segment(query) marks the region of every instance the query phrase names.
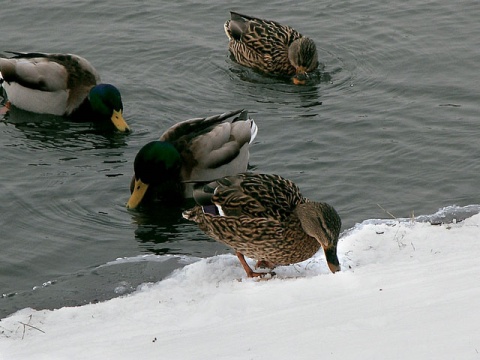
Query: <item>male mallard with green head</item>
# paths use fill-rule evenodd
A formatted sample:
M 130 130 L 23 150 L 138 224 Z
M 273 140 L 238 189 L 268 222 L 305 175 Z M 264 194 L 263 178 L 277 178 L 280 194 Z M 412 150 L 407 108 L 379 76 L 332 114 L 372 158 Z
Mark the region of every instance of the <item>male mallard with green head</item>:
M 341 227 L 341 219 L 333 207 L 326 203 L 310 201 L 302 196 L 298 187 L 292 182 L 277 175 L 265 174 L 242 173 L 234 176 L 228 176 L 206 184 L 195 185 L 194 198 L 199 205 L 183 212 L 183 217 L 197 223 L 201 230 L 216 240 L 232 247 L 249 277 L 263 276 L 265 273 L 254 272 L 245 261 L 244 256 L 258 260 L 257 265 L 266 266 L 270 268 L 280 265 L 287 265 L 303 261 L 311 257 L 322 247 L 330 270 L 334 273 L 341 269 L 337 255 L 337 244 Z
M 167 130 L 157 141 L 153 141 L 142 147 L 135 157 L 134 166 L 134 175 L 131 182 L 131 196 L 127 204 L 127 208 L 136 208 L 144 199 L 174 202 L 180 202 L 184 198 L 191 198 L 193 185 L 189 182 L 211 179 L 246 171 L 249 157 L 249 144 L 254 140 L 258 129 L 253 119 L 249 119 L 247 111 L 243 110 L 239 110 L 204 118 L 195 118 L 178 123 Z
M 36 113 L 75 117 L 80 120 L 111 122 L 120 132 L 128 131 L 129 127 L 123 117 L 123 104 L 119 90 L 111 84 L 101 84 L 99 75 L 93 66 L 85 59 L 79 56 L 71 54 L 12 53 L 16 55 L 10 58 L 0 58 L 0 74 L 3 79 L 3 87 L 7 95 L 9 103 L 21 109 Z
M 231 19 L 225 22 L 224 27 L 226 34 L 229 39 L 229 49 L 236 62 L 244 66 L 250 67 L 272 75 L 293 75 L 293 83 L 298 84 L 304 84 L 309 73 L 315 70 L 318 66 L 318 56 L 315 43 L 310 38 L 302 36 L 299 32 L 288 26 L 282 25 L 274 21 L 266 20 L 231 12 Z

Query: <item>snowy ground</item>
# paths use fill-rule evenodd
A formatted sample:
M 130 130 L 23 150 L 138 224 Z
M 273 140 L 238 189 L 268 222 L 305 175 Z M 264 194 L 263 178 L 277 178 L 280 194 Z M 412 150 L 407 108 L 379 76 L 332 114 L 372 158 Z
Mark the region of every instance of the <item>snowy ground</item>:
M 343 272 L 332 274 L 328 272 L 321 252 L 304 263 L 277 269 L 277 277 L 266 282 L 247 279 L 235 256 L 223 255 L 197 261 L 175 272 L 167 279 L 158 283 L 144 285 L 134 294 L 100 303 L 80 307 L 41 311 L 24 309 L 0 321 L 0 359 L 167 359 L 452 359 L 480 359 L 480 213 L 460 222 L 438 225 L 415 221 L 367 221 L 342 235 L 338 250 Z

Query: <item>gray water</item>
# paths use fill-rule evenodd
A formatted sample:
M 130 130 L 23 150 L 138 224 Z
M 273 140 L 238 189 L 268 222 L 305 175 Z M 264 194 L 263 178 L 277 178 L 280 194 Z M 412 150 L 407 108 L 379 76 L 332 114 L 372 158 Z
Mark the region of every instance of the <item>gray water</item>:
M 306 1 L 299 5 L 284 0 L 268 2 L 248 1 L 228 5 L 220 1 L 96 1 L 18 0 L 2 4 L 0 15 L 0 50 L 76 53 L 89 59 L 102 76 L 102 80 L 116 85 L 123 95 L 126 119 L 134 131 L 131 135 L 101 133 L 90 125 L 54 117 L 13 110 L 0 121 L 0 295 L 0 318 L 24 307 L 53 308 L 99 301 L 132 291 L 140 283 L 160 280 L 185 263 L 185 259 L 160 255 L 212 256 L 231 250 L 207 238 L 192 224 L 180 219 L 180 209 L 125 210 L 135 155 L 142 145 L 158 137 L 167 127 L 187 118 L 210 115 L 245 107 L 259 125 L 259 134 L 251 149 L 250 165 L 254 171 L 276 173 L 295 181 L 307 197 L 332 203 L 342 216 L 343 231 L 366 219 L 415 216 L 435 213 L 440 207 L 480 204 L 479 87 L 480 61 L 480 7 L 476 1 L 333 1 Z M 309 86 L 296 86 L 243 69 L 229 59 L 223 25 L 231 10 L 272 19 L 292 26 L 316 41 L 322 66 L 319 79 Z M 131 261 L 114 261 L 120 258 L 135 259 Z

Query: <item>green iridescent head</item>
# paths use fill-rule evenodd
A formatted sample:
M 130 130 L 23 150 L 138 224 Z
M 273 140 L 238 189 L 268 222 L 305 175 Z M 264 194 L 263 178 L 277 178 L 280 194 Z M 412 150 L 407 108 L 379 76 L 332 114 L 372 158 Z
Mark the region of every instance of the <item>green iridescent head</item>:
M 153 141 L 143 146 L 137 154 L 134 163 L 134 167 L 135 177 L 147 184 L 157 184 L 162 182 L 167 177 L 179 173 L 181 165 L 181 156 L 175 147 L 171 143 L 160 141 Z
M 182 197 L 183 187 L 180 178 L 180 174 L 182 163 L 181 155 L 173 145 L 167 142 L 157 141 L 152 141 L 141 148 L 135 157 L 134 166 L 134 176 L 131 183 L 131 195 L 126 207 L 131 209 L 135 208 L 141 203 L 144 198 L 167 201 L 169 199 L 177 199 Z
M 93 112 L 100 118 L 105 119 L 110 119 L 115 127 L 121 132 L 129 131 L 130 129 L 123 117 L 123 105 L 120 92 L 115 86 L 108 84 L 100 84 L 93 87 L 89 92 L 88 99 Z

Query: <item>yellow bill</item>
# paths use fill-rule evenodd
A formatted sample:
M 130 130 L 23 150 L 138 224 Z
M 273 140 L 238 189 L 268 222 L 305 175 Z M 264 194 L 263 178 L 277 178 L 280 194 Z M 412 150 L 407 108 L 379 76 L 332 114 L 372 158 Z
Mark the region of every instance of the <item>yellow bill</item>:
M 135 179 L 134 188 L 129 200 L 128 201 L 126 207 L 129 209 L 133 209 L 137 207 L 139 205 L 143 198 L 147 190 L 149 185 L 144 183 L 139 179 Z
M 112 115 L 111 120 L 116 128 L 120 131 L 123 132 L 130 131 L 130 129 L 128 125 L 124 119 L 122 114 L 122 110 L 117 111 L 115 110 L 114 110 Z

